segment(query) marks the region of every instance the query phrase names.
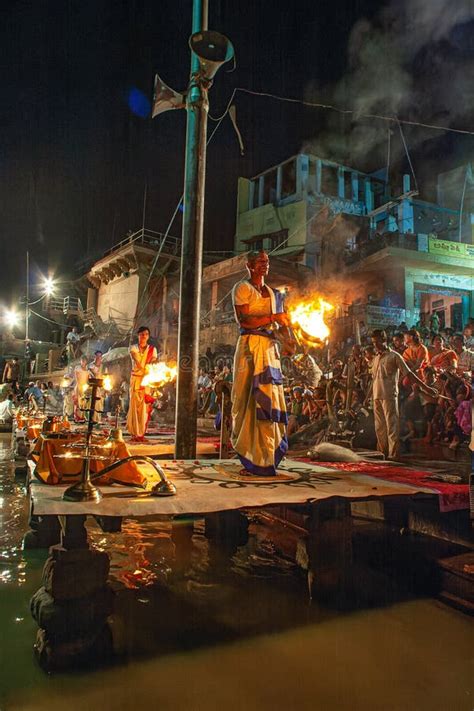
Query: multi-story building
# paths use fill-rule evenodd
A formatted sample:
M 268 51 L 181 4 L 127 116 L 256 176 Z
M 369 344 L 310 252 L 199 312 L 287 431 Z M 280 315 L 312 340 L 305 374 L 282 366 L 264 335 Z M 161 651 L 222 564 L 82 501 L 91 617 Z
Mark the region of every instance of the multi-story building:
M 234 345 L 238 334 L 231 303 L 232 286 L 245 275 L 245 251 L 263 248 L 273 253 L 269 283 L 275 287 L 306 287 L 322 294 L 329 290 L 341 322 L 353 326 L 355 318 L 369 328 L 404 321 L 411 325 L 437 310 L 443 325 L 459 328 L 473 312 L 474 247 L 471 212 L 474 208 L 474 188 L 470 166 L 440 176 L 438 188 L 439 202 L 435 204 L 419 200 L 406 175 L 401 189 L 395 190 L 385 181 L 383 172 L 370 175 L 312 155 L 300 154 L 250 180 L 239 178 L 234 257 L 203 267 L 200 351 L 225 349 Z M 87 270 L 87 295 L 83 318 L 92 339 L 104 346 L 127 343 L 130 331 L 145 322 L 166 355 L 176 356 L 179 303 L 179 277 L 180 239 L 143 229 L 131 235 L 104 254 Z
M 314 271 L 314 290 L 324 291 L 330 278 L 330 290 L 337 293 L 339 304 L 346 307 L 356 300 L 358 317 L 368 326 L 406 321 L 409 325 L 425 321 L 430 313 L 437 311 L 444 325 L 459 328 L 474 312 L 473 294 L 474 260 L 473 228 L 474 186 L 471 165 L 440 176 L 438 187 L 439 205 L 419 200 L 408 176 L 404 176 L 402 189 L 392 190 L 382 172 L 369 175 L 345 166 L 310 155 L 300 154 L 250 180 L 239 178 L 235 251 L 265 247 L 279 257 L 302 262 Z

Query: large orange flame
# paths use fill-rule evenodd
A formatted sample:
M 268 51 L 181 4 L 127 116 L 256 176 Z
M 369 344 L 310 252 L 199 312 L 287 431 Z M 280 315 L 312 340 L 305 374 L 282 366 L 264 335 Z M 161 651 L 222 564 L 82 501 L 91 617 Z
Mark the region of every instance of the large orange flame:
M 334 309 L 333 305 L 319 297 L 314 299 L 299 302 L 289 306 L 288 311 L 292 326 L 298 337 L 306 341 L 310 340 L 322 342 L 326 341 L 330 334 L 330 330 L 324 319 L 325 315 Z
M 177 366 L 171 366 L 164 362 L 158 362 L 149 365 L 147 368 L 147 373 L 142 380 L 142 385 L 143 387 L 147 386 L 158 387 L 168 382 L 172 382 L 176 379 L 177 373 Z

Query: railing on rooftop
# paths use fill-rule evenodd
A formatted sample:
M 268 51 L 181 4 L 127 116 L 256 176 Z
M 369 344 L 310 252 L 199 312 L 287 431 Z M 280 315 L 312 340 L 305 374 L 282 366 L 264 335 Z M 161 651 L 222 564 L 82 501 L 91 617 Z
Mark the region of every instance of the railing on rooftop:
M 104 257 L 126 246 L 132 245 L 140 245 L 157 249 L 161 249 L 167 254 L 171 254 L 175 255 L 179 254 L 181 247 L 181 240 L 175 237 L 158 232 L 145 228 L 141 229 L 129 235 L 104 253 L 103 256 Z
M 76 272 L 84 272 L 94 263 L 115 252 L 125 247 L 132 245 L 136 245 L 143 246 L 158 250 L 161 248 L 162 252 L 169 256 L 179 256 L 181 251 L 181 239 L 145 228 L 141 228 L 135 232 L 128 235 L 122 240 L 103 252 L 98 252 L 77 263 L 76 268 Z

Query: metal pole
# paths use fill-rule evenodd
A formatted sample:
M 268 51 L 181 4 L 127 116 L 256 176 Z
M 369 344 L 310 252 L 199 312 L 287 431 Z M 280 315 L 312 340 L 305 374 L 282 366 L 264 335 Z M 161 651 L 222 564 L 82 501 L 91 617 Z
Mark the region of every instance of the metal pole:
M 200 317 L 205 177 L 208 102 L 207 92 L 196 78 L 199 68 L 198 57 L 192 52 L 191 57 L 191 79 L 186 101 L 187 124 L 184 188 L 184 206 L 180 282 L 180 304 L 178 338 L 178 370 L 176 404 L 176 432 L 175 455 L 177 459 L 194 459 L 196 455 L 197 411 L 197 386 L 199 347 L 199 323 Z M 193 10 L 192 33 L 207 29 L 208 13 L 208 0 L 193 0 Z
M 26 294 L 25 315 L 25 341 L 29 339 L 29 250 L 26 253 Z

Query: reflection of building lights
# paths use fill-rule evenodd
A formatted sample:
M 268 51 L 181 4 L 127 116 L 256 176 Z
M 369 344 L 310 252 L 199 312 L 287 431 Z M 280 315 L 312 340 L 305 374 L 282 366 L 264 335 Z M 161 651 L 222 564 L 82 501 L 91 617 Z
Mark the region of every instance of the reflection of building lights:
M 14 327 L 18 325 L 19 321 L 19 314 L 12 310 L 7 310 L 4 317 L 5 321 L 8 326 L 13 328 Z

